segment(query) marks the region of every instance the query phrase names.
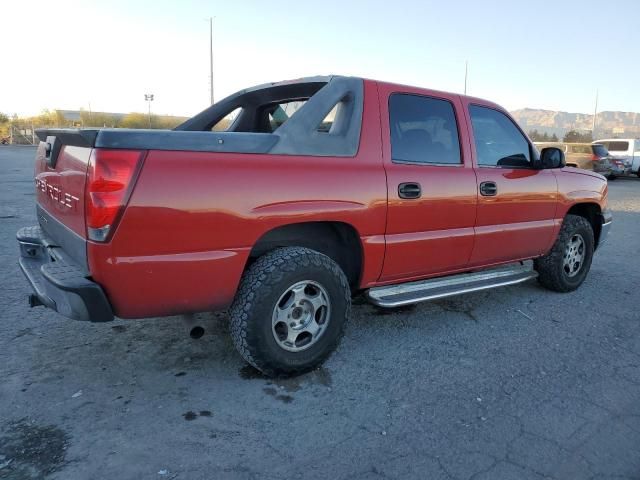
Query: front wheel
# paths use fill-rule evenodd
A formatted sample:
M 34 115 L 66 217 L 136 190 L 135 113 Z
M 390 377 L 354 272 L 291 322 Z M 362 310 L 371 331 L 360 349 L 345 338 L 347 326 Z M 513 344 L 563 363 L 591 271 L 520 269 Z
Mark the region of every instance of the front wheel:
M 539 272 L 538 280 L 545 288 L 559 292 L 568 292 L 577 289 L 585 279 L 591 265 L 594 249 L 594 236 L 591 224 L 583 217 L 570 214 L 565 217 L 557 239 L 550 252 L 546 255 L 534 261 L 534 268 Z
M 243 276 L 240 286 L 230 310 L 232 340 L 239 352 L 247 362 L 268 376 L 296 374 L 312 369 L 324 361 L 334 350 L 343 334 L 350 312 L 351 301 L 348 281 L 339 266 L 327 256 L 310 249 L 298 247 L 276 248 L 259 258 L 249 267 Z

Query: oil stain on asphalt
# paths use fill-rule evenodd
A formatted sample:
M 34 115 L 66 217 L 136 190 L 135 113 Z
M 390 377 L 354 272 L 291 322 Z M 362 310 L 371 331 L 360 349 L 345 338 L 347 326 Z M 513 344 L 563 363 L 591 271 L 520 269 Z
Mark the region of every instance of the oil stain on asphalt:
M 332 387 L 332 377 L 328 370 L 322 367 L 302 375 L 296 376 L 273 378 L 267 377 L 250 365 L 246 365 L 239 370 L 239 376 L 246 380 L 264 380 L 266 387 L 262 388 L 264 393 L 284 403 L 291 403 L 295 398 L 288 393 L 293 393 L 299 391 L 304 385 L 318 385 L 323 386 L 330 390 Z M 281 393 L 283 390 L 286 394 Z
M 186 421 L 192 421 L 198 418 L 199 417 L 210 417 L 212 416 L 212 412 L 208 410 L 202 410 L 198 412 L 190 411 L 188 411 L 182 415 Z
M 61 429 L 53 425 L 40 425 L 27 419 L 22 419 L 5 424 L 0 435 L 0 480 L 24 480 L 39 479 L 58 471 L 66 465 L 66 452 L 69 441 L 69 435 Z
M 263 388 L 263 390 L 265 394 L 272 396 L 276 399 L 286 404 L 290 403 L 292 402 L 294 398 L 290 395 L 286 394 L 278 394 L 278 392 L 276 388 L 272 387 L 267 387 Z

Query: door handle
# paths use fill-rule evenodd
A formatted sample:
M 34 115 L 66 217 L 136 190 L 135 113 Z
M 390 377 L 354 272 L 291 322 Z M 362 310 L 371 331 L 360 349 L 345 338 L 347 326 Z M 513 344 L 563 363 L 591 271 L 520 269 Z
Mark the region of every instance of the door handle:
M 398 194 L 400 198 L 407 199 L 415 199 L 420 198 L 421 194 L 421 187 L 419 183 L 413 182 L 407 182 L 399 184 L 398 189 Z
M 482 182 L 479 189 L 482 196 L 496 196 L 498 191 L 496 182 L 491 181 L 485 181 L 487 182 Z

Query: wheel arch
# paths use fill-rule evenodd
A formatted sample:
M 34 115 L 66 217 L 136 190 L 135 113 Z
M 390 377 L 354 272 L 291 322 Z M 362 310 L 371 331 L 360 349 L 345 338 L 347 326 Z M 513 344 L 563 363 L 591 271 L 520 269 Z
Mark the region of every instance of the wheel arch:
M 293 246 L 306 247 L 326 255 L 333 260 L 341 267 L 347 278 L 351 287 L 355 289 L 359 285 L 362 274 L 364 261 L 362 241 L 358 232 L 351 224 L 339 221 L 313 221 L 307 222 L 292 223 L 278 226 L 267 231 L 260 236 L 251 249 L 245 269 L 260 256 L 276 248 Z
M 594 202 L 586 202 L 582 203 L 578 203 L 571 206 L 567 212 L 566 215 L 570 214 L 580 216 L 586 219 L 591 224 L 594 234 L 594 249 L 597 249 L 599 242 L 602 226 L 601 213 L 602 213 L 600 205 Z

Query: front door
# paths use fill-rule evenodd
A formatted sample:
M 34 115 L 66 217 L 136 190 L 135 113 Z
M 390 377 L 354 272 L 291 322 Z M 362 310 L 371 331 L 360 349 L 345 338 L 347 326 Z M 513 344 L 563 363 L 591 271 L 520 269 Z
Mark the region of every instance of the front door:
M 384 282 L 415 279 L 462 269 L 468 264 L 473 247 L 477 197 L 475 176 L 468 143 L 459 139 L 468 138 L 466 124 L 458 96 L 420 90 L 412 91 L 403 87 L 401 94 L 392 85 L 380 85 L 380 96 L 385 170 L 387 175 L 388 201 L 385 260 L 380 280 Z
M 554 220 L 557 202 L 557 182 L 553 171 L 534 168 L 533 159 L 535 152 L 526 137 L 507 114 L 490 106 L 468 104 L 468 110 L 473 135 L 474 161 L 479 192 L 474 247 L 469 266 L 481 266 L 534 257 L 546 253 L 552 239 L 555 224 Z

